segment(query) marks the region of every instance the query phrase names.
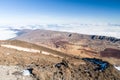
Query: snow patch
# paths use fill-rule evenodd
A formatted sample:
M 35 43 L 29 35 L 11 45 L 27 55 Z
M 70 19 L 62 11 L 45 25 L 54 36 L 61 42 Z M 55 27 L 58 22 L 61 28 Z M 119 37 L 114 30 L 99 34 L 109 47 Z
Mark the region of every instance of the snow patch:
M 24 76 L 30 76 L 31 74 L 29 70 L 23 70 L 22 73 Z
M 30 76 L 25 76 L 21 75 L 21 70 L 23 70 L 23 68 L 18 66 L 13 66 L 9 65 L 9 66 L 4 65 L 0 65 L 0 80 L 19 80 L 17 79 L 22 80 L 32 80 L 34 79 Z
M 43 51 L 42 50 L 42 54 L 49 55 L 50 55 L 50 53 Z
M 114 68 L 120 71 L 120 66 L 118 66 L 114 65 Z
M 31 52 L 36 53 L 40 53 L 40 50 L 31 49 L 27 48 L 20 47 L 11 45 L 0 45 L 3 47 L 10 48 L 22 51 Z
M 47 52 L 34 49 L 26 48 L 21 47 L 12 45 L 0 45 L 3 47 L 15 49 L 21 51 L 23 51 L 35 53 L 40 53 L 46 55 L 51 55 L 55 57 L 60 57 L 60 56 Z M 5 53 L 8 55 L 10 55 L 10 53 Z

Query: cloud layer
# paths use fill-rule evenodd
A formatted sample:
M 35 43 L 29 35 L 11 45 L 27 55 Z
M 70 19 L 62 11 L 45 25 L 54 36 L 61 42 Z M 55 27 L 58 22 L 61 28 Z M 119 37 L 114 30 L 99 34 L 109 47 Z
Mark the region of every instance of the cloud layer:
M 43 24 L 39 25 L 29 25 L 25 26 L 21 25 L 19 26 L 15 25 L 11 26 L 1 26 L 0 29 L 0 40 L 4 40 L 12 38 L 18 35 L 15 34 L 19 31 L 13 30 L 15 29 L 19 30 L 28 29 L 34 29 L 32 30 L 36 29 L 40 29 L 51 30 L 60 31 L 71 32 L 84 34 L 95 35 L 102 35 L 115 37 L 120 38 L 120 25 L 106 24 L 100 25 L 102 24 Z
M 15 33 L 17 32 L 10 30 L 7 28 L 1 28 L 0 26 L 0 40 L 6 40 L 17 36 Z

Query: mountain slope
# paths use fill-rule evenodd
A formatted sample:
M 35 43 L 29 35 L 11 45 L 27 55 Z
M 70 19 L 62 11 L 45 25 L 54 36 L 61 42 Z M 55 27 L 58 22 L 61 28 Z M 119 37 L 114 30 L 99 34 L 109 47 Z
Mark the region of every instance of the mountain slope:
M 58 57 L 51 55 L 42 54 L 39 52 L 29 52 L 32 50 L 44 50 L 44 52 L 46 48 L 33 44 L 26 42 L 15 40 L 10 40 L 8 41 L 0 41 L 0 68 L 3 69 L 4 67 L 4 72 L 1 74 L 5 74 L 4 75 L 0 77 L 1 80 L 5 79 L 5 77 L 6 75 L 6 80 L 11 80 L 9 79 L 16 80 L 53 80 L 74 80 L 89 80 L 87 79 L 96 80 L 94 79 L 101 80 L 119 80 L 120 78 L 120 72 L 116 69 L 110 63 L 104 71 L 98 70 L 94 70 L 99 66 L 88 61 L 84 61 L 82 58 L 78 57 L 74 57 L 73 55 L 69 56 L 65 55 L 58 55 L 62 57 Z M 32 69 L 31 75 L 26 76 L 20 73 L 22 73 L 21 71 L 27 70 L 31 69 Z M 61 53 L 62 52 L 58 53 L 61 54 Z M 48 47 L 47 49 L 49 49 Z M 51 51 L 50 53 L 52 53 Z M 16 66 L 18 67 L 15 67 Z
M 91 35 L 86 35 L 74 33 L 64 32 L 55 31 L 45 30 L 41 30 L 37 29 L 39 30 L 34 30 L 21 35 L 13 39 L 15 39 L 25 41 L 39 45 L 40 45 L 51 48 L 52 49 L 62 52 L 83 57 L 99 57 L 101 56 L 100 52 L 105 50 L 107 48 L 117 49 L 120 50 L 120 39 L 119 39 L 112 37 L 103 36 Z M 111 56 L 109 57 L 113 57 L 115 56 Z

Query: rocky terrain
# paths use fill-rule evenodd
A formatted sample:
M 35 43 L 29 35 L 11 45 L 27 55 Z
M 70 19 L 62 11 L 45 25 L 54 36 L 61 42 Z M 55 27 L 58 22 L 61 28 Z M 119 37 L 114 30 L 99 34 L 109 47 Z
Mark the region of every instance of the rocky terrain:
M 65 53 L 57 53 L 56 56 L 54 56 L 55 54 L 50 51 L 51 52 L 45 51 L 47 50 L 43 47 L 32 44 L 26 42 L 15 40 L 11 40 L 7 41 L 0 41 L 0 67 L 1 73 L 0 80 L 120 80 L 120 73 L 112 64 L 108 63 L 107 67 L 103 70 L 99 69 L 97 69 L 100 65 L 87 61 L 82 58 L 78 56 L 70 55 L 62 55 Z M 99 59 L 98 59 L 98 61 L 103 61 Z M 92 58 L 87 58 L 90 59 Z
M 0 80 L 120 80 L 120 55 L 119 57 L 120 51 L 120 43 L 119 39 L 112 37 L 101 36 L 91 35 L 86 35 L 74 33 L 62 32 L 43 30 L 26 30 L 22 32 L 21 32 L 18 37 L 15 38 L 10 40 L 0 41 L 0 67 L 1 73 Z
M 120 39 L 112 37 L 103 36 L 93 35 L 86 35 L 74 33 L 64 32 L 55 31 L 45 30 L 41 30 L 37 29 L 39 30 L 34 30 L 21 35 L 13 39 L 15 39 L 20 40 L 28 42 L 35 44 L 40 45 L 51 48 L 52 49 L 62 52 L 70 54 L 75 55 L 82 57 L 106 57 L 108 56 L 103 56 L 101 52 L 102 52 L 107 49 L 107 48 L 111 48 L 112 50 L 116 49 L 117 50 L 120 50 Z M 107 57 L 119 58 L 118 59 L 120 58 L 119 56 L 111 56 L 114 55 L 114 51 L 108 54 L 111 54 Z M 118 55 L 120 52 L 118 51 Z

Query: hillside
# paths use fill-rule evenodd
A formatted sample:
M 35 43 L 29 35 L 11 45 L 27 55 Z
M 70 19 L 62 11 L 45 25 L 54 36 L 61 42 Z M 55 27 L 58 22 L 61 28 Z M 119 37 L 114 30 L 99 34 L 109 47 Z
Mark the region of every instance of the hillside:
M 119 80 L 120 78 L 120 72 L 111 64 L 107 63 L 108 64 L 104 71 L 98 70 L 94 70 L 98 67 L 100 67 L 100 65 L 95 64 L 85 60 L 79 57 L 77 57 L 73 55 L 67 55 L 61 52 L 57 53 L 58 51 L 55 52 L 48 48 L 46 48 L 50 50 L 48 52 L 45 47 L 40 46 L 21 41 L 15 40 L 10 40 L 6 41 L 0 41 L 0 69 L 2 72 L 0 78 L 2 80 L 64 80 L 62 79 L 67 80 L 104 80 Z M 27 70 L 31 72 L 28 74 Z M 104 63 L 106 63 L 107 62 L 101 61 Z M 100 62 L 101 60 L 98 59 Z M 98 60 L 97 59 L 93 59 L 96 60 Z M 56 52 L 56 57 L 55 55 Z M 64 54 L 66 55 L 62 55 Z
M 23 34 L 15 38 L 13 39 L 15 39 L 28 42 L 42 46 L 48 47 L 55 50 L 69 54 L 76 55 L 81 57 L 107 57 L 107 56 L 103 56 L 101 52 L 107 49 L 108 48 L 120 50 L 120 39 L 119 39 L 112 37 L 93 35 L 87 35 L 74 33 L 64 32 L 54 31 L 46 30 L 42 30 L 36 29 L 38 30 L 34 30 Z M 108 57 L 118 58 L 119 59 L 120 57 L 112 56 L 113 54 L 114 54 L 116 53 L 111 53 L 110 52 L 111 56 L 109 56 Z

